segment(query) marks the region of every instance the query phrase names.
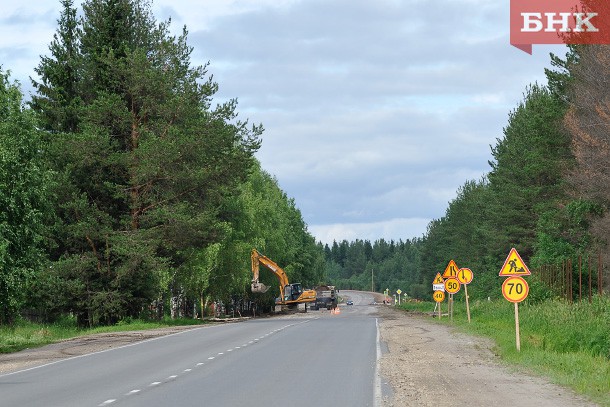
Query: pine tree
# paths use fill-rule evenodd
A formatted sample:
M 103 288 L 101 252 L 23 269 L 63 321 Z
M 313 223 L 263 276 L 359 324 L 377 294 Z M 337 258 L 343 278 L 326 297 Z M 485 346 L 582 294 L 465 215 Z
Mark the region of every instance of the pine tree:
M 41 122 L 46 130 L 54 132 L 73 132 L 77 130 L 79 123 L 79 110 L 81 103 L 79 95 L 79 33 L 75 7 L 74 9 L 72 0 L 62 0 L 63 11 L 58 22 L 59 26 L 49 47 L 51 56 L 43 56 L 40 63 L 34 71 L 41 77 L 40 82 L 30 79 L 38 94 L 32 95 L 30 106 L 42 116 Z
M 65 302 L 78 311 L 82 324 L 112 323 L 125 316 L 136 316 L 170 286 L 178 290 L 179 275 L 193 262 L 198 250 L 222 240 L 225 229 L 220 215 L 223 203 L 246 177 L 254 160 L 262 128 L 237 120 L 236 101 L 231 101 L 212 108 L 212 98 L 219 87 L 208 74 L 206 66 L 191 67 L 190 56 L 192 48 L 187 45 L 187 30 L 177 37 L 169 35 L 169 21 L 157 24 L 146 1 L 111 0 L 88 0 L 83 5 L 84 13 L 78 29 L 79 52 L 75 59 L 80 80 L 75 99 L 80 101 L 78 128 L 53 138 L 50 155 L 63 182 L 58 187 L 59 211 L 63 224 L 55 235 L 58 248 L 54 253 L 55 269 L 63 281 L 79 281 L 68 293 Z M 52 72 L 52 59 L 42 59 L 40 72 Z M 51 127 L 53 122 L 47 121 L 44 127 Z M 49 115 L 40 115 L 44 123 Z

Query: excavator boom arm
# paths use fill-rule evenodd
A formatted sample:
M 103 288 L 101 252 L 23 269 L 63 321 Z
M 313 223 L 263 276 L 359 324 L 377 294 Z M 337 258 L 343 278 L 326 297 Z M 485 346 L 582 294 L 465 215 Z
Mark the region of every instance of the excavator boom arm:
M 253 276 L 251 287 L 252 292 L 266 292 L 269 288 L 259 282 L 260 265 L 261 264 L 272 272 L 277 277 L 280 288 L 280 296 L 282 296 L 283 287 L 289 284 L 289 282 L 285 271 L 269 258 L 259 253 L 256 249 L 252 249 L 251 256 L 251 264 Z

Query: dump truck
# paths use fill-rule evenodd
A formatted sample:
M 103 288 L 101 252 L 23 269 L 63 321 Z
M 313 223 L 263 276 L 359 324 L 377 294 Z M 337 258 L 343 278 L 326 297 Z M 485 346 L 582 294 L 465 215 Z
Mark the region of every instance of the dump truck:
M 251 264 L 253 276 L 251 284 L 251 291 L 254 293 L 264 293 L 268 291 L 269 287 L 259 281 L 260 266 L 263 266 L 274 274 L 278 280 L 279 290 L 279 297 L 275 299 L 276 310 L 286 311 L 299 309 L 298 310 L 306 312 L 309 304 L 315 304 L 316 300 L 316 290 L 303 289 L 301 283 L 290 283 L 284 270 L 272 260 L 260 253 L 256 249 L 252 249 L 251 254 Z
M 316 309 L 325 308 L 328 310 L 336 309 L 338 301 L 337 291 L 334 286 L 322 285 L 314 288 L 316 292 L 316 299 L 315 304 L 312 305 L 312 309 Z

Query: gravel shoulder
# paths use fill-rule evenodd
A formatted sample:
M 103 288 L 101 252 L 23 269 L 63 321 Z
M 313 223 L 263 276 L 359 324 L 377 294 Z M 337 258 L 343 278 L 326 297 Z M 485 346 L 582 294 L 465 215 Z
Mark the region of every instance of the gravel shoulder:
M 383 381 L 391 386 L 393 394 L 383 400 L 383 407 L 414 406 L 420 407 L 479 406 L 562 407 L 587 407 L 596 405 L 576 395 L 570 390 L 553 384 L 542 378 L 531 376 L 502 365 L 499 359 L 492 351 L 494 345 L 492 341 L 459 333 L 450 327 L 436 323 L 427 316 L 408 313 L 388 306 L 379 306 L 381 340 L 387 345 L 389 351 L 383 355 L 380 361 L 380 371 Z

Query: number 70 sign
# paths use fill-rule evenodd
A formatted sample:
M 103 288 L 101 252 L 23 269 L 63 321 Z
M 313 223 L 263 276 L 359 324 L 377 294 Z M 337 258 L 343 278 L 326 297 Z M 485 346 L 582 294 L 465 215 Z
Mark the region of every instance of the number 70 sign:
M 502 285 L 502 293 L 506 300 L 510 302 L 517 303 L 523 301 L 528 295 L 529 291 L 529 287 L 527 281 L 521 277 L 517 276 L 511 276 L 506 279 Z

